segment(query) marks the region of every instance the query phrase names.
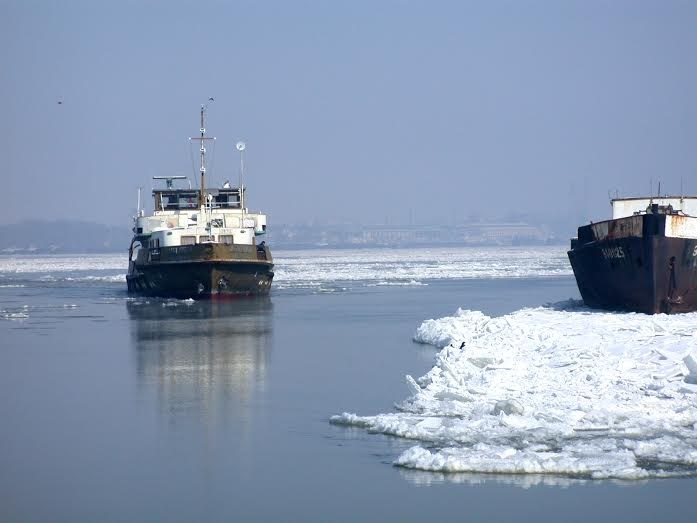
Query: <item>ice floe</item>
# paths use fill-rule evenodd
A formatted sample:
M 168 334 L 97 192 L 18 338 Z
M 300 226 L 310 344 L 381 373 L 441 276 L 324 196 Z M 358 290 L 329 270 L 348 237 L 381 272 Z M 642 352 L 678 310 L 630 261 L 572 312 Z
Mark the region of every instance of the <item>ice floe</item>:
M 305 287 L 319 283 L 354 281 L 368 282 L 367 285 L 394 285 L 413 286 L 424 285 L 424 280 L 541 277 L 567 276 L 572 274 L 564 246 L 545 246 L 528 248 L 488 247 L 476 248 L 472 247 L 417 249 L 357 249 L 335 250 L 281 251 L 275 252 L 275 271 L 274 286 L 295 287 Z
M 189 307 L 197 303 L 191 298 L 186 299 L 167 299 L 161 303 L 162 308 L 172 307 L 185 306 Z
M 0 310 L 0 317 L 6 320 L 15 321 L 21 321 L 25 320 L 29 318 L 29 314 L 24 311 L 16 311 Z
M 64 281 L 91 282 L 98 282 L 121 283 L 126 283 L 126 272 L 121 274 L 101 275 L 92 275 L 73 277 L 66 277 Z
M 70 303 L 65 304 L 51 304 L 33 305 L 25 304 L 20 306 L 16 306 L 5 309 L 0 309 L 0 319 L 23 321 L 29 319 L 45 319 L 48 317 L 66 317 L 64 314 L 73 312 L 79 308 L 78 304 Z
M 81 271 L 126 270 L 128 266 L 128 260 L 126 255 L 120 254 L 86 254 L 82 255 L 68 254 L 23 255 L 0 257 L 0 273 L 48 273 Z
M 397 405 L 397 412 L 368 416 L 347 413 L 332 417 L 331 422 L 363 427 L 371 431 L 415 440 L 415 445 L 398 456 L 394 464 L 411 469 L 451 473 L 536 473 L 576 477 L 633 479 L 697 474 L 697 313 L 668 316 L 602 312 L 584 308 L 580 302 L 571 301 L 549 306 L 522 310 L 499 317 L 490 317 L 478 311 L 458 310 L 454 316 L 422 322 L 413 339 L 442 348 L 431 371 L 417 380 L 406 376 L 411 396 Z
M 424 286 L 429 284 L 423 282 L 411 279 L 413 280 L 403 281 L 398 280 L 396 281 L 380 281 L 373 283 L 369 283 L 368 286 L 404 286 L 408 287 L 413 286 Z
M 395 286 L 414 287 L 428 285 L 427 280 L 498 278 L 528 278 L 566 276 L 572 275 L 564 246 L 541 246 L 537 247 L 472 247 L 399 249 L 377 248 L 367 249 L 274 251 L 275 265 L 274 290 L 299 288 L 312 290 L 319 293 L 346 291 L 345 282 L 352 282 L 354 286 Z M 3 283 L 16 284 L 34 280 L 53 283 L 75 282 L 124 284 L 128 258 L 123 254 L 96 254 L 82 255 L 54 254 L 50 255 L 22 255 L 0 256 L 0 277 L 8 277 L 12 280 Z

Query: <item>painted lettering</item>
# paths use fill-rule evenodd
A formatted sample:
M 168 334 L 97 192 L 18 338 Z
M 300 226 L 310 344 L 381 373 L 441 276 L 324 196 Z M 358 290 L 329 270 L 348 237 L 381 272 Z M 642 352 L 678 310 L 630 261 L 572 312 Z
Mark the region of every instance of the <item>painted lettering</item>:
M 602 254 L 605 259 L 621 259 L 625 258 L 625 254 L 621 245 L 616 247 L 602 248 Z

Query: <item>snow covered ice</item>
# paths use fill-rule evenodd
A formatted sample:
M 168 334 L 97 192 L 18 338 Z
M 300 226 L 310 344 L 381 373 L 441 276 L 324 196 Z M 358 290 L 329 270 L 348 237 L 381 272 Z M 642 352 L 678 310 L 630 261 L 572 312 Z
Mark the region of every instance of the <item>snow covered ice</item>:
M 299 289 L 311 289 L 318 293 L 343 291 L 362 286 L 396 286 L 411 287 L 426 286 L 430 280 L 499 278 L 544 278 L 572 275 L 565 249 L 558 246 L 522 247 L 494 247 L 410 248 L 402 249 L 368 248 L 333 250 L 277 250 L 274 255 L 275 265 L 274 290 Z M 124 284 L 128 263 L 126 254 L 69 254 L 0 256 L 0 282 L 4 285 L 24 285 L 27 281 L 38 280 L 44 283 L 50 282 L 103 283 Z
M 127 257 L 121 253 L 116 254 L 91 254 L 79 255 L 71 254 L 37 255 L 33 256 L 21 255 L 0 257 L 0 274 L 43 273 L 60 273 L 80 271 L 93 271 L 98 272 L 108 270 L 126 270 L 128 265 Z
M 345 413 L 331 418 L 332 423 L 364 427 L 370 431 L 414 440 L 417 444 L 399 455 L 394 464 L 416 470 L 464 473 L 536 473 L 588 478 L 635 479 L 697 474 L 697 313 L 668 316 L 593 311 L 582 306 L 581 302 L 571 301 L 549 306 L 522 310 L 500 317 L 490 317 L 478 311 L 458 310 L 454 316 L 426 321 L 417 329 L 414 340 L 442 348 L 431 371 L 416 381 L 407 375 L 407 385 L 412 395 L 397 406 L 397 412 L 368 416 Z
M 275 256 L 276 264 L 274 286 L 284 288 L 352 281 L 371 282 L 366 285 L 395 285 L 414 286 L 423 285 L 426 280 L 500 278 L 525 278 L 566 276 L 572 274 L 565 249 L 557 246 L 525 247 L 470 247 L 402 249 L 367 248 L 362 249 L 297 251 L 278 251 Z

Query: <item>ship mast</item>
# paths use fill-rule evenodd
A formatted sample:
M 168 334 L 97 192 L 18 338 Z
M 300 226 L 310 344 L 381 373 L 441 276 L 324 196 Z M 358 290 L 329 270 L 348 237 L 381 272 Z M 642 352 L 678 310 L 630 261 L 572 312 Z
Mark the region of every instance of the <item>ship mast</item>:
M 215 140 L 215 137 L 206 137 L 205 134 L 206 131 L 204 123 L 204 115 L 207 108 L 208 104 L 202 104 L 200 112 L 200 137 L 193 137 L 189 140 L 196 140 L 200 141 L 200 172 L 201 182 L 199 200 L 199 205 L 200 207 L 204 206 L 206 201 L 205 192 L 205 174 L 206 170 L 205 163 L 205 156 L 206 152 L 205 141 L 210 140 Z M 209 103 L 214 101 L 213 98 L 209 98 Z
M 204 105 L 201 105 L 200 118 L 201 123 L 200 124 L 200 174 L 201 179 L 200 194 L 200 205 L 204 205 L 205 199 L 204 195 L 205 193 L 205 155 L 206 151 L 204 142 L 205 138 L 204 115 L 205 110 Z

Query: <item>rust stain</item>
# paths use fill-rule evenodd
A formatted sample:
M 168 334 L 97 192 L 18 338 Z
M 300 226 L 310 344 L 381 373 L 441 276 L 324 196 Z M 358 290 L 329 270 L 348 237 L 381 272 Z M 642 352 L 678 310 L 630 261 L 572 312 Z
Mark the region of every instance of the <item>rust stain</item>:
M 684 238 L 697 238 L 697 218 L 681 215 L 670 215 L 666 220 L 665 232 L 666 236 Z
M 633 216 L 631 217 L 623 218 L 596 223 L 592 227 L 596 240 L 614 239 L 632 237 L 642 237 L 642 227 L 643 221 L 641 216 Z

